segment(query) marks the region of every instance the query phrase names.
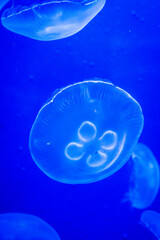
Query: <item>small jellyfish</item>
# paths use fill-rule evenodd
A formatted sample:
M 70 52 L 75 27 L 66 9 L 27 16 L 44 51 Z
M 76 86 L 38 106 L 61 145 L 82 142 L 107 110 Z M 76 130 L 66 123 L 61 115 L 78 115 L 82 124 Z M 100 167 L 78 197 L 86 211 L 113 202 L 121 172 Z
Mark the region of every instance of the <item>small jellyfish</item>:
M 47 223 L 38 217 L 32 215 L 21 213 L 6 213 L 4 214 L 0 214 L 0 239 L 3 240 L 20 239 L 27 240 L 31 240 L 35 239 L 36 240 L 40 239 L 51 240 L 60 240 L 59 236 L 58 235 L 54 229 Z
M 160 181 L 159 172 L 159 166 L 157 161 L 150 149 L 146 146 L 144 144 L 138 143 L 135 147 L 131 159 L 133 168 L 130 181 L 129 194 L 128 192 L 126 196 L 131 203 L 133 207 L 139 209 L 143 209 L 149 207 L 153 202 L 158 192 L 159 188 Z
M 141 222 L 159 239 L 157 240 L 160 240 L 160 213 L 154 212 L 156 211 L 147 210 L 145 211 L 141 214 Z
M 78 32 L 86 26 L 98 13 L 103 7 L 105 3 L 105 0 L 55 0 L 47 1 L 40 0 L 40 1 L 30 5 L 31 6 L 19 6 L 10 8 L 5 10 L 1 18 L 2 25 L 6 28 L 11 31 L 30 38 L 43 41 L 48 41 L 52 40 L 61 39 L 72 35 Z
M 89 183 L 98 181 L 112 174 L 122 167 L 129 158 L 132 152 L 134 146 L 137 142 L 141 133 L 143 126 L 143 114 L 140 106 L 128 93 L 108 82 L 90 80 L 70 85 L 58 91 L 40 110 L 37 116 L 30 133 L 29 146 L 32 157 L 35 162 L 43 172 L 51 178 L 60 182 L 74 184 Z

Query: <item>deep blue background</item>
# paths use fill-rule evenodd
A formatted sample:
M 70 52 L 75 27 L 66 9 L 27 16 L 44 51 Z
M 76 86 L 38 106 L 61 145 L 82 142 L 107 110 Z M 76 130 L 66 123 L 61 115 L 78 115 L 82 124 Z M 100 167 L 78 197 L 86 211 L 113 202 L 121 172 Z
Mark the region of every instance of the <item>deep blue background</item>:
M 121 202 L 127 189 L 130 171 L 129 164 L 107 179 L 89 185 L 67 185 L 56 182 L 48 178 L 35 164 L 30 155 L 28 147 L 28 139 L 30 130 L 39 109 L 56 88 L 60 88 L 69 84 L 88 79 L 98 78 L 107 79 L 130 93 L 142 106 L 145 121 L 143 132 L 139 140 L 151 148 L 156 158 L 160 161 L 160 43 L 160 0 L 150 0 L 109 0 L 103 9 L 82 31 L 71 37 L 60 40 L 48 42 L 42 42 L 23 37 L 8 31 L 0 25 L 0 85 L 1 97 L 0 108 L 1 112 L 0 121 L 1 136 L 0 141 L 1 150 L 0 187 L 0 212 L 21 212 L 37 215 L 54 227 L 59 234 L 62 240 L 143 240 L 150 240 L 156 238 L 139 223 L 140 212 Z M 150 208 L 160 212 L 160 193 Z

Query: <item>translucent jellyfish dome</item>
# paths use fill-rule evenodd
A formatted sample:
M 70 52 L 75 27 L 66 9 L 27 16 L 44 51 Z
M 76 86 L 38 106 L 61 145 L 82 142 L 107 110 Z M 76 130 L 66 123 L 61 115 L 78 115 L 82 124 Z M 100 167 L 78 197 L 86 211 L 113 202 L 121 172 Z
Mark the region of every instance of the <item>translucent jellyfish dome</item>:
M 0 214 L 0 239 L 3 240 L 31 240 L 35 239 L 36 240 L 40 239 L 51 240 L 60 240 L 59 236 L 58 235 L 54 229 L 47 223 L 38 217 L 32 215 L 21 213 L 6 213 L 4 214 Z
M 144 211 L 141 215 L 141 221 L 154 235 L 158 238 L 156 239 L 160 239 L 160 213 L 150 210 L 148 210 Z
M 90 80 L 74 84 L 61 89 L 41 108 L 37 116 L 30 133 L 29 146 L 31 154 L 35 162 L 43 172 L 51 178 L 60 182 L 73 184 L 88 183 L 95 182 L 111 175 L 123 166 L 130 156 L 133 150 L 134 145 L 137 143 L 143 127 L 143 114 L 140 106 L 128 93 L 108 82 Z
M 38 40 L 47 41 L 59 39 L 67 37 L 72 35 L 78 32 L 86 26 L 98 13 L 103 7 L 105 3 L 105 0 L 53 0 L 49 1 L 39 0 L 27 6 L 22 5 L 9 8 L 5 10 L 1 18 L 2 25 L 6 28 L 11 31 L 30 38 Z
M 155 157 L 150 149 L 145 145 L 141 143 L 138 143 L 135 147 L 131 157 L 132 164 L 133 168 L 132 170 L 130 182 L 129 191 L 126 195 L 126 196 L 131 203 L 133 207 L 139 209 L 143 209 L 148 207 L 152 204 L 156 197 L 159 190 L 160 182 L 160 176 L 159 165 L 156 158 Z

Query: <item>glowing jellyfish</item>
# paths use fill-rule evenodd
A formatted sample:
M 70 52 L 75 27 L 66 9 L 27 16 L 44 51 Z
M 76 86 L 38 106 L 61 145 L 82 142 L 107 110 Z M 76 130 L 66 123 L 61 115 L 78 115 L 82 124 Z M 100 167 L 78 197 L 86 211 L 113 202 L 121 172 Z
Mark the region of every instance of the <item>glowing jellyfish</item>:
M 29 144 L 31 154 L 35 162 L 43 172 L 51 178 L 60 182 L 74 184 L 95 182 L 112 174 L 122 167 L 131 155 L 134 146 L 137 142 L 143 127 L 143 117 L 141 108 L 137 102 L 126 92 L 110 83 L 101 81 L 84 81 L 66 87 L 60 90 L 43 106 L 39 112 L 31 130 Z
M 157 238 L 160 239 L 160 214 L 154 211 L 148 210 L 144 211 L 141 215 L 141 221 L 150 231 L 154 233 Z
M 132 159 L 133 169 L 130 181 L 130 186 L 129 193 L 127 194 L 128 199 L 131 203 L 133 207 L 140 209 L 143 209 L 149 207 L 153 202 L 157 194 L 158 193 L 160 180 L 159 175 L 159 166 L 157 161 L 150 149 L 146 146 L 144 144 L 138 143 L 135 147 L 133 152 L 132 155 Z
M 46 41 L 59 39 L 67 37 L 72 35 L 78 32 L 88 24 L 98 13 L 103 7 L 105 3 L 105 0 L 58 0 L 44 1 L 42 0 L 37 3 L 27 6 L 20 6 L 12 8 L 5 10 L 2 16 L 1 20 L 3 26 L 9 30 L 24 36 L 38 40 Z
M 20 239 L 27 240 L 31 240 L 35 239 L 36 240 L 40 239 L 51 240 L 60 240 L 59 236 L 58 235 L 54 229 L 48 224 L 44 221 L 38 217 L 32 215 L 20 213 L 8 213 L 4 214 L 0 214 L 0 239 L 3 240 Z

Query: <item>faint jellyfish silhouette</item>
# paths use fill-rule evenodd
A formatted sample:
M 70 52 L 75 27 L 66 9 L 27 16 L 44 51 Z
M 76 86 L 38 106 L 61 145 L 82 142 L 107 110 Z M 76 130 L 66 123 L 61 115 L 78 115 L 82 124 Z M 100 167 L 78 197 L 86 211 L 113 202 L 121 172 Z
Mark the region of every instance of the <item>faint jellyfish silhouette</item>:
M 144 144 L 138 143 L 135 147 L 131 158 L 133 167 L 131 176 L 130 181 L 129 191 L 126 195 L 126 200 L 130 201 L 132 205 L 132 207 L 139 209 L 143 209 L 149 207 L 153 202 L 158 192 L 159 188 L 159 184 L 160 179 L 159 174 L 159 166 L 157 161 L 150 149 L 146 146 Z
M 130 156 L 134 146 L 137 142 L 141 133 L 143 126 L 143 116 L 140 105 L 126 92 L 110 83 L 97 80 L 97 81 L 90 80 L 70 85 L 58 91 L 40 110 L 37 116 L 30 133 L 29 146 L 32 157 L 35 162 L 43 172 L 51 178 L 60 182 L 73 184 L 88 183 L 95 182 L 111 175 L 124 165 Z
M 39 3 L 35 2 L 29 6 L 20 6 L 7 9 L 4 12 L 1 19 L 3 26 L 9 30 L 24 36 L 34 39 L 43 41 L 47 41 L 59 39 L 67 37 L 72 35 L 78 32 L 86 26 L 98 13 L 103 7 L 105 3 L 105 0 L 57 0 L 45 1 L 41 0 Z
M 10 1 L 8 0 L 0 0 L 0 10 Z
M 53 240 L 60 240 L 59 236 L 58 235 L 54 229 L 47 223 L 38 217 L 32 215 L 21 213 L 7 213 L 3 214 L 0 214 L 0 239 L 3 240 L 19 239 L 28 240 L 38 239 Z
M 145 211 L 141 214 L 141 222 L 159 239 L 160 239 L 160 213 L 154 212 L 156 211 L 147 210 Z

